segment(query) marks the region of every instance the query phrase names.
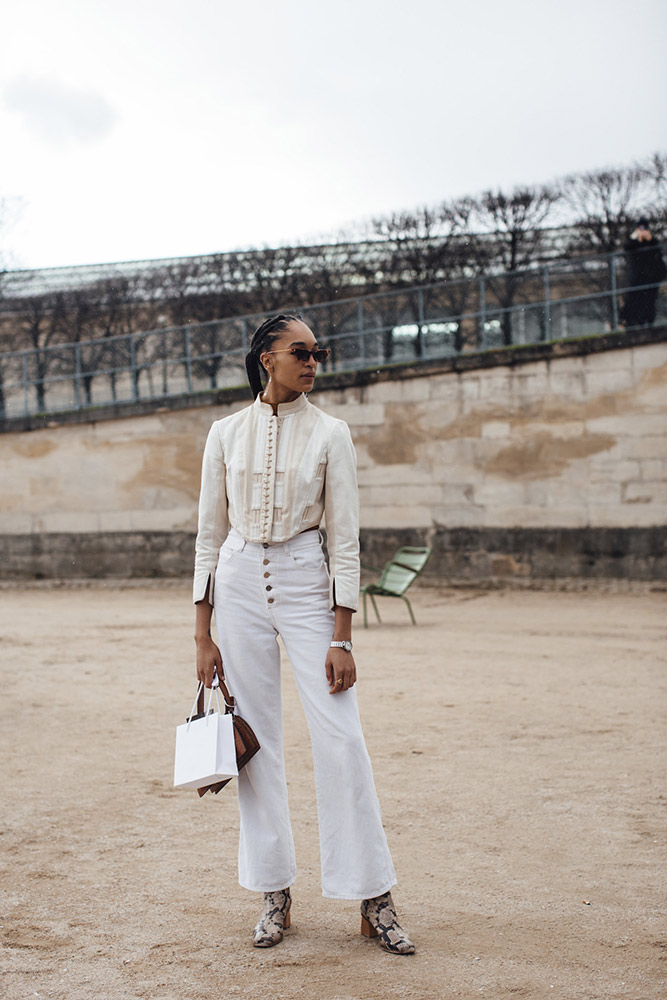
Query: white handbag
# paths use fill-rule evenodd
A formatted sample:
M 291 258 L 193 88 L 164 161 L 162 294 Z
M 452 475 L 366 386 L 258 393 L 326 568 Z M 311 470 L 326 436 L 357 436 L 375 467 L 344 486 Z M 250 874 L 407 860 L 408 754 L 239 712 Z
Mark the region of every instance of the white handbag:
M 202 717 L 194 717 L 198 700 L 203 688 L 203 682 L 199 684 L 197 695 L 187 722 L 177 727 L 174 773 L 174 786 L 184 788 L 199 788 L 226 779 L 238 776 L 238 771 L 232 713 L 221 712 L 217 675 L 212 685 L 207 707 Z M 215 690 L 217 710 L 210 708 Z

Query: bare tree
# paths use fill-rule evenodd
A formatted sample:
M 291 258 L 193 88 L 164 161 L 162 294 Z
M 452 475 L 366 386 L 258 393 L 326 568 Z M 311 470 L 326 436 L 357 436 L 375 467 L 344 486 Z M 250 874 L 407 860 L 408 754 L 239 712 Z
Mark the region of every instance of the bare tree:
M 488 190 L 477 198 L 463 198 L 452 204 L 450 210 L 466 232 L 470 259 L 474 260 L 477 273 L 487 275 L 487 288 L 494 295 L 500 312 L 499 317 L 504 345 L 512 344 L 512 309 L 523 280 L 522 271 L 532 268 L 542 257 L 544 245 L 544 230 L 553 217 L 560 198 L 559 191 L 549 186 L 517 188 L 508 193 Z
M 28 355 L 29 373 L 36 392 L 37 411 L 42 412 L 46 411 L 46 383 L 49 375 L 57 365 L 60 359 L 52 349 L 62 337 L 64 327 L 65 309 L 64 295 L 61 291 L 52 295 L 36 296 L 27 301 L 22 318 L 21 328 L 22 340 L 27 339 L 31 348 Z
M 667 220 L 667 155 L 656 153 L 646 160 L 629 167 L 602 169 L 566 176 L 559 184 L 563 203 L 568 213 L 572 235 L 567 248 L 575 252 L 611 254 L 618 250 L 640 217 L 646 217 L 663 234 Z
M 130 336 L 142 328 L 142 302 L 140 292 L 142 285 L 141 274 L 133 275 L 116 275 L 96 283 L 89 291 L 93 303 L 94 325 L 97 332 L 96 338 L 82 345 L 81 361 L 87 398 L 92 380 L 101 369 L 107 369 L 112 398 L 116 402 L 117 396 L 118 370 L 130 368 L 133 382 L 133 393 L 136 398 L 139 394 L 139 380 L 141 368 L 137 363 L 136 346 Z
M 8 269 L 13 263 L 14 255 L 7 244 L 7 236 L 18 219 L 23 209 L 23 202 L 21 198 L 0 197 L 0 310 L 4 311 L 6 299 L 6 278 Z M 4 419 L 6 415 L 7 402 L 5 392 L 5 382 L 7 375 L 10 379 L 15 359 L 5 358 L 0 358 L 0 419 Z M 0 332 L 0 352 L 11 352 L 14 346 L 12 342 L 14 339 L 4 323 Z
M 647 218 L 652 222 L 655 235 L 663 241 L 667 235 L 667 154 L 656 152 L 638 166 L 647 187 L 647 199 L 649 207 L 647 213 Z
M 410 287 L 434 284 L 447 278 L 456 255 L 458 243 L 458 219 L 443 206 L 433 208 L 422 207 L 412 212 L 406 211 L 371 220 L 371 231 L 375 240 L 381 241 L 385 254 L 385 287 Z M 416 327 L 413 345 L 415 356 L 420 358 L 424 352 L 424 296 L 420 291 L 406 295 L 404 306 L 406 314 L 403 321 Z M 389 330 L 385 348 L 385 359 L 393 353 L 393 333 Z

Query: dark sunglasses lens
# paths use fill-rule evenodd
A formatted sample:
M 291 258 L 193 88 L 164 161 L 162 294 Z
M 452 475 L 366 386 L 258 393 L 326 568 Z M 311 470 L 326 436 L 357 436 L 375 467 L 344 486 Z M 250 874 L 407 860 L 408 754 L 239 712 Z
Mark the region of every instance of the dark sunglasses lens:
M 292 349 L 292 353 L 299 361 L 304 362 L 309 361 L 311 355 L 316 362 L 322 362 L 328 357 L 330 352 L 329 349 L 319 349 L 311 351 L 304 348 L 296 347 Z

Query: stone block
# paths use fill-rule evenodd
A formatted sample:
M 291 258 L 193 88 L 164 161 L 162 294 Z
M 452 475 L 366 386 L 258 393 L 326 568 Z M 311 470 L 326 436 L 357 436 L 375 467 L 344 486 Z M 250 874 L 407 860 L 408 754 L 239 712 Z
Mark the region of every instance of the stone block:
M 579 507 L 563 508 L 550 512 L 541 507 L 524 504 L 511 506 L 499 505 L 493 512 L 493 517 L 485 522 L 490 527 L 517 528 L 577 527 L 584 527 L 587 522 L 585 506 Z
M 522 397 L 543 396 L 550 391 L 550 384 L 549 375 L 545 365 L 539 372 L 531 375 L 526 374 L 522 368 L 514 372 L 514 394 Z
M 99 518 L 97 513 L 93 513 L 81 511 L 62 511 L 45 513 L 34 516 L 34 530 L 40 533 L 48 534 L 53 533 L 95 533 L 99 531 Z
M 110 421 L 101 421 L 93 425 L 90 429 L 96 445 L 100 442 L 119 444 L 129 442 L 135 443 L 140 438 L 157 437 L 163 433 L 161 416 L 156 414 Z M 211 423 L 218 417 L 212 411 L 211 416 Z
M 522 378 L 531 379 L 536 378 L 542 380 L 548 375 L 548 365 L 546 361 L 536 361 L 522 364 L 514 369 L 514 376 L 518 375 Z
M 579 491 L 586 488 L 591 479 L 591 467 L 589 461 L 584 458 L 580 458 L 571 462 L 563 469 L 558 477 L 557 481 L 564 485 L 569 489 L 575 489 Z M 549 482 L 552 483 L 557 480 L 550 479 Z M 609 451 L 604 453 L 608 455 Z
M 572 373 L 556 371 L 552 369 L 550 373 L 549 382 L 549 389 L 550 393 L 558 396 L 563 396 L 566 400 L 578 402 L 582 401 L 586 396 L 586 382 L 583 370 L 576 373 Z
M 586 420 L 586 430 L 593 433 L 602 434 L 608 434 L 620 437 L 637 437 L 644 438 L 652 436 L 662 436 L 667 444 L 667 436 L 665 432 L 666 422 L 664 414 L 644 414 L 632 412 L 610 416 L 594 417 Z
M 583 434 L 585 427 L 584 420 L 557 420 L 533 420 L 523 426 L 517 429 L 533 438 L 539 435 L 547 435 L 552 438 L 560 440 L 569 440 L 579 437 Z
M 621 501 L 621 493 L 622 487 L 620 482 L 611 482 L 591 482 L 586 491 L 585 499 L 587 503 L 598 505 L 618 505 Z
M 399 396 L 398 401 L 404 403 L 413 403 L 428 402 L 430 398 L 430 391 L 428 383 L 428 378 L 424 377 L 409 379 L 402 380 L 396 384 L 399 389 Z
M 633 370 L 629 367 L 622 370 L 612 370 L 601 372 L 594 370 L 586 373 L 586 389 L 589 396 L 596 396 L 608 394 L 625 392 L 634 389 L 636 380 Z
M 591 468 L 590 479 L 592 483 L 619 482 L 625 482 L 640 478 L 640 462 L 636 460 L 629 460 L 613 462 L 607 460 L 591 461 Z
M 444 443 L 440 451 L 428 456 L 432 458 L 431 471 L 431 481 L 439 483 L 458 483 L 479 482 L 483 477 L 483 472 L 480 466 L 476 464 L 471 441 L 467 439 L 460 439 L 455 441 Z
M 627 503 L 622 505 L 608 506 L 592 504 L 588 505 L 588 516 L 590 527 L 612 527 L 617 528 L 650 527 L 665 525 L 665 505 L 644 504 L 640 503 L 631 504 Z
M 423 465 L 416 463 L 415 464 L 373 465 L 360 469 L 358 478 L 360 489 L 378 486 L 392 486 L 396 488 L 402 488 L 403 484 L 418 485 L 431 485 L 433 481 L 432 469 Z
M 482 424 L 481 431 L 482 438 L 499 439 L 508 439 L 511 435 L 511 426 L 508 422 L 500 421 L 490 421 Z
M 473 486 L 473 502 L 477 505 L 493 509 L 498 505 L 508 506 L 521 503 L 524 499 L 524 488 L 522 483 L 517 481 L 508 481 L 486 478 L 482 484 Z
M 635 502 L 659 504 L 667 505 L 667 482 L 663 481 L 642 481 L 638 482 L 631 482 L 624 484 L 622 498 L 624 503 L 631 503 Z
M 484 514 L 482 509 L 468 503 L 445 503 L 438 508 L 437 515 L 437 522 L 439 526 L 446 528 L 476 527 L 484 524 Z
M 587 482 L 583 488 L 579 485 L 563 479 L 553 481 L 549 481 L 546 485 L 547 487 L 548 505 L 551 511 L 557 510 L 563 507 L 573 507 L 585 506 L 586 499 L 586 495 L 589 485 Z
M 523 484 L 524 496 L 525 503 L 534 506 L 545 507 L 549 505 L 550 491 L 550 485 L 546 482 L 527 482 Z
M 467 373 L 459 377 L 459 390 L 461 402 L 464 409 L 469 412 L 471 406 L 477 403 L 481 396 L 481 379 L 477 376 L 471 376 Z
M 440 401 L 429 404 L 428 408 L 424 409 L 420 407 L 418 411 L 419 415 L 420 428 L 437 436 L 443 428 L 446 428 L 452 424 L 459 418 L 461 411 L 460 403 L 458 399 L 452 400 Z
M 99 520 L 99 527 L 101 532 L 128 532 L 133 530 L 132 519 L 132 513 L 128 510 L 108 510 L 106 511 L 101 511 L 98 516 Z
M 389 380 L 377 383 L 364 387 L 365 391 L 365 400 L 373 404 L 387 404 L 391 405 L 397 403 L 397 397 L 396 382 L 390 379 Z M 337 393 L 332 392 L 326 394 L 327 399 L 322 401 L 322 407 L 326 412 L 330 412 L 331 403 L 336 401 Z
M 428 383 L 428 399 L 437 405 L 441 403 L 449 405 L 456 403 L 458 406 L 459 394 L 458 378 L 454 372 L 445 376 L 441 376 L 426 380 Z
M 667 377 L 663 380 L 658 380 L 652 381 L 646 380 L 638 382 L 634 390 L 634 396 L 637 406 L 646 411 L 654 411 L 663 413 L 667 423 L 667 410 L 666 406 L 667 390 Z
M 0 535 L 5 534 L 13 535 L 30 534 L 33 529 L 33 516 L 29 513 L 17 511 L 9 511 L 0 514 Z
M 360 506 L 367 508 L 372 507 L 385 507 L 396 501 L 402 506 L 414 504 L 420 506 L 438 504 L 442 498 L 442 487 L 438 485 L 412 484 L 398 481 L 394 485 L 374 486 L 360 486 L 359 496 L 360 500 Z
M 132 531 L 160 532 L 181 530 L 184 522 L 193 518 L 190 510 L 175 509 L 173 510 L 136 510 L 130 511 Z
M 357 467 L 360 475 L 362 474 L 362 470 L 366 470 L 370 468 L 374 468 L 375 464 L 369 454 L 367 443 L 362 443 L 357 440 L 355 441 L 353 436 L 357 460 Z
M 551 359 L 548 364 L 550 379 L 553 375 L 564 376 L 582 376 L 585 370 L 585 356 L 571 356 L 566 357 Z
M 446 507 L 457 506 L 463 507 L 468 504 L 473 506 L 474 487 L 472 483 L 460 484 L 452 483 L 448 484 L 444 483 L 441 488 L 442 493 L 441 496 L 442 506 Z
M 353 428 L 375 426 L 382 425 L 385 421 L 385 405 L 381 403 L 366 403 L 364 404 L 350 404 L 342 406 L 328 407 L 327 412 L 332 416 L 344 420 L 350 427 L 354 435 Z
M 638 463 L 640 471 L 639 478 L 646 480 L 663 481 L 667 480 L 667 460 L 653 459 L 642 460 Z
M 513 397 L 513 389 L 511 373 L 504 371 L 491 370 L 481 373 L 479 379 L 479 396 L 485 402 L 493 402 L 501 399 L 504 403 Z
M 657 368 L 667 364 L 667 343 L 663 343 L 651 344 L 633 347 L 630 352 L 635 370 L 641 371 L 652 368 Z
M 474 466 L 484 470 L 500 451 L 507 447 L 507 442 L 500 440 L 489 438 L 471 439 Z
M 631 372 L 633 365 L 631 352 L 624 348 L 623 349 L 594 353 L 587 355 L 583 358 L 587 376 L 592 373 L 612 373 L 622 371 Z
M 667 434 L 627 437 L 619 441 L 617 447 L 614 451 L 621 458 L 642 459 L 656 459 L 667 460 Z
M 364 528 L 409 528 L 431 527 L 434 523 L 431 509 L 424 506 L 407 506 L 395 504 L 384 506 L 360 507 L 360 525 Z

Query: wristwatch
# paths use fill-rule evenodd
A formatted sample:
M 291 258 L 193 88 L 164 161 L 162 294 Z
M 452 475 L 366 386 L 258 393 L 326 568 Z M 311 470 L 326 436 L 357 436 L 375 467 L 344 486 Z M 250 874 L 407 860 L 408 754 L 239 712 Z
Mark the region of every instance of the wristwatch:
M 330 643 L 331 647 L 341 648 L 348 652 L 351 652 L 353 647 L 351 640 L 343 640 L 341 641 L 333 641 Z

